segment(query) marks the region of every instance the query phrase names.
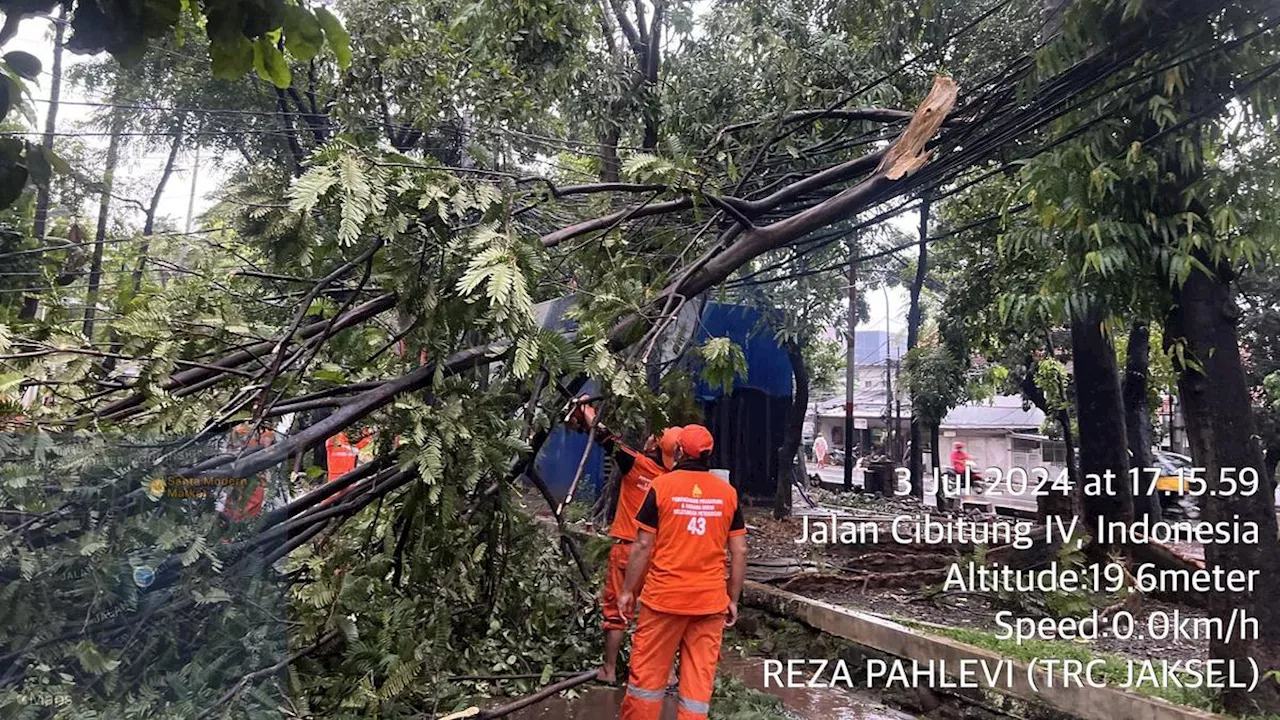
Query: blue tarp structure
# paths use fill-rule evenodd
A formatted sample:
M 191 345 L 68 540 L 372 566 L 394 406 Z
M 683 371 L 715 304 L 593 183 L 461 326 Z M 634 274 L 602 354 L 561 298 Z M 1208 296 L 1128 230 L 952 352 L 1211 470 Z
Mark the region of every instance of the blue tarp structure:
M 736 377 L 732 394 L 726 397 L 722 388 L 712 388 L 701 379 L 698 366 L 693 367 L 697 378 L 694 391 L 703 408 L 704 422 L 716 440 L 711 466 L 729 470 L 732 482 L 747 501 L 771 501 L 776 491 L 778 465 L 777 456 L 782 443 L 785 425 L 792 401 L 792 370 L 790 360 L 775 340 L 760 310 L 747 306 L 707 303 L 696 336 L 697 345 L 712 337 L 726 337 L 742 348 L 747 364 L 747 377 Z
M 694 343 L 699 346 L 711 337 L 726 337 L 743 349 L 747 364 L 747 377 L 735 377 L 734 388 L 752 389 L 768 395 L 790 397 L 792 392 L 792 372 L 789 359 L 775 341 L 771 331 L 762 321 L 762 313 L 753 307 L 715 303 L 708 303 L 704 308 Z M 698 375 L 694 391 L 697 398 L 703 402 L 714 401 L 722 395 L 722 389 L 709 387 Z
M 711 460 L 714 467 L 729 469 L 734 485 L 748 498 L 763 501 L 774 497 L 777 473 L 777 454 L 792 397 L 792 371 L 789 358 L 778 345 L 757 308 L 708 302 L 703 310 L 694 339 L 698 346 L 711 337 L 726 337 L 742 348 L 747 362 L 747 376 L 736 378 L 732 395 L 725 397 L 721 388 L 711 387 L 701 379 L 696 360 L 690 368 L 695 378 L 694 394 L 702 405 L 706 426 L 710 429 L 717 444 Z M 558 501 L 565 497 L 586 446 L 587 434 L 554 427 L 535 460 L 535 468 Z M 580 498 L 596 496 L 605 487 L 605 454 L 599 446 L 591 449 L 576 496 Z M 572 299 L 562 298 L 538 306 L 543 326 L 567 326 L 561 315 Z M 595 395 L 595 388 L 589 383 L 582 392 Z
M 546 483 L 553 496 L 559 501 L 564 499 L 575 474 L 587 441 L 587 434 L 569 430 L 562 425 L 553 429 L 539 452 L 535 465 L 536 470 Z M 581 498 L 597 495 L 604 486 L 605 478 L 604 452 L 598 445 L 590 451 L 575 497 Z

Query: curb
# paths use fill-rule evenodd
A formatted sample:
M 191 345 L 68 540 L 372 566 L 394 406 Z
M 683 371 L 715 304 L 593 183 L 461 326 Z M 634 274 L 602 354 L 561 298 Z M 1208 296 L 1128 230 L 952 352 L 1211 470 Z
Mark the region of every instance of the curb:
M 1036 669 L 1038 691 L 1030 685 L 1026 664 L 1014 661 L 987 650 L 952 640 L 929 635 L 884 618 L 852 610 L 748 580 L 744 585 L 743 604 L 791 618 L 817 630 L 896 657 L 916 661 L 943 661 L 947 666 L 956 667 L 963 660 L 1013 663 L 1012 683 L 998 683 L 986 686 L 991 690 L 1023 700 L 1048 706 L 1083 720 L 1226 720 L 1225 716 L 1179 705 L 1118 688 L 1104 687 L 1048 687 L 1049 673 Z

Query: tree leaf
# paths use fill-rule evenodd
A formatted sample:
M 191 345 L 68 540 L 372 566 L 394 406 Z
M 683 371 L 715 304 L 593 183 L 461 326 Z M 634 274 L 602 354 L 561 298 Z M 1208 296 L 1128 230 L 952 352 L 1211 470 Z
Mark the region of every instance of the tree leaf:
M 239 78 L 254 68 L 255 52 L 253 44 L 246 38 L 238 35 L 233 41 L 211 43 L 209 51 L 212 61 L 212 71 L 215 78 L 233 80 Z
M 350 42 L 350 36 L 337 18 L 325 8 L 321 7 L 316 9 L 315 13 L 318 20 L 323 29 L 329 45 L 333 52 L 341 70 L 345 70 L 349 67 L 352 57 Z
M 10 51 L 3 56 L 4 61 L 12 71 L 21 77 L 28 80 L 35 80 L 41 73 L 42 65 L 39 59 L 28 53 L 21 51 Z
M 19 198 L 26 185 L 28 177 L 28 169 L 9 158 L 0 158 L 0 209 L 8 207 Z
M 253 63 L 259 77 L 272 83 L 278 88 L 284 89 L 292 84 L 291 72 L 282 52 L 265 36 L 259 38 L 253 45 Z
M 43 158 L 43 161 L 49 165 L 54 172 L 65 175 L 71 175 L 73 171 L 69 163 L 50 148 L 39 146 L 38 149 Z
M 52 174 L 52 169 L 47 158 L 42 151 L 44 147 L 32 145 L 28 147 L 26 155 L 26 165 L 31 181 L 41 187 L 48 187 Z
M 311 61 L 324 44 L 325 35 L 321 24 L 310 11 L 299 6 L 286 6 L 284 12 L 284 33 L 285 47 L 291 56 L 303 62 Z

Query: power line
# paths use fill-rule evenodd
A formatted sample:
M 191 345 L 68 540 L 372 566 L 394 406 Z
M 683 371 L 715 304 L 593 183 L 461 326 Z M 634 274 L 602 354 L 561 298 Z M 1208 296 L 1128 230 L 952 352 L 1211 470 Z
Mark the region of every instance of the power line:
M 58 104 L 65 105 L 130 110 L 165 113 L 195 113 L 269 117 L 277 117 L 281 115 L 286 115 L 296 117 L 313 117 L 325 115 L 321 112 L 304 112 L 292 110 L 250 110 L 229 108 L 223 109 L 192 106 L 175 106 L 171 107 L 101 101 L 80 101 L 59 99 Z M 53 100 L 46 98 L 27 98 L 32 102 L 51 104 Z
M 35 130 L 28 131 L 14 130 L 0 131 L 0 136 L 46 136 L 79 138 L 84 137 L 109 137 L 113 135 L 124 137 L 171 137 L 178 133 L 185 136 L 218 137 L 229 137 L 243 135 L 264 135 L 287 136 L 288 132 L 281 130 L 261 130 L 249 129 L 245 130 L 211 132 L 201 131 L 180 133 L 176 131 L 123 131 L 114 133 L 109 131 L 62 131 L 51 133 Z

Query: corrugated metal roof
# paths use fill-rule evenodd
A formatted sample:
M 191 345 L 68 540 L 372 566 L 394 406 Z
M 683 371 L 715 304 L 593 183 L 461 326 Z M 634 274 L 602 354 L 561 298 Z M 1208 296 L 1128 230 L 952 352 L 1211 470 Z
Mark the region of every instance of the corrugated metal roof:
M 1019 429 L 1038 429 L 1044 421 L 1044 414 L 1037 408 L 1024 409 L 1022 398 L 1015 396 L 998 396 L 989 403 L 981 403 L 962 406 L 952 409 L 941 424 L 941 428 L 996 428 Z
M 962 406 L 952 410 L 939 426 L 944 429 L 998 429 L 1038 431 L 1044 420 L 1044 414 L 1037 408 L 1023 409 L 1021 397 L 1015 396 L 999 396 L 987 402 Z M 871 389 L 855 392 L 854 416 L 860 418 L 876 418 L 884 416 L 885 400 L 883 389 Z M 843 417 L 844 397 L 835 397 L 816 403 L 818 417 Z M 910 414 L 910 404 L 903 396 L 902 409 L 904 417 Z M 893 409 L 896 413 L 896 400 Z

